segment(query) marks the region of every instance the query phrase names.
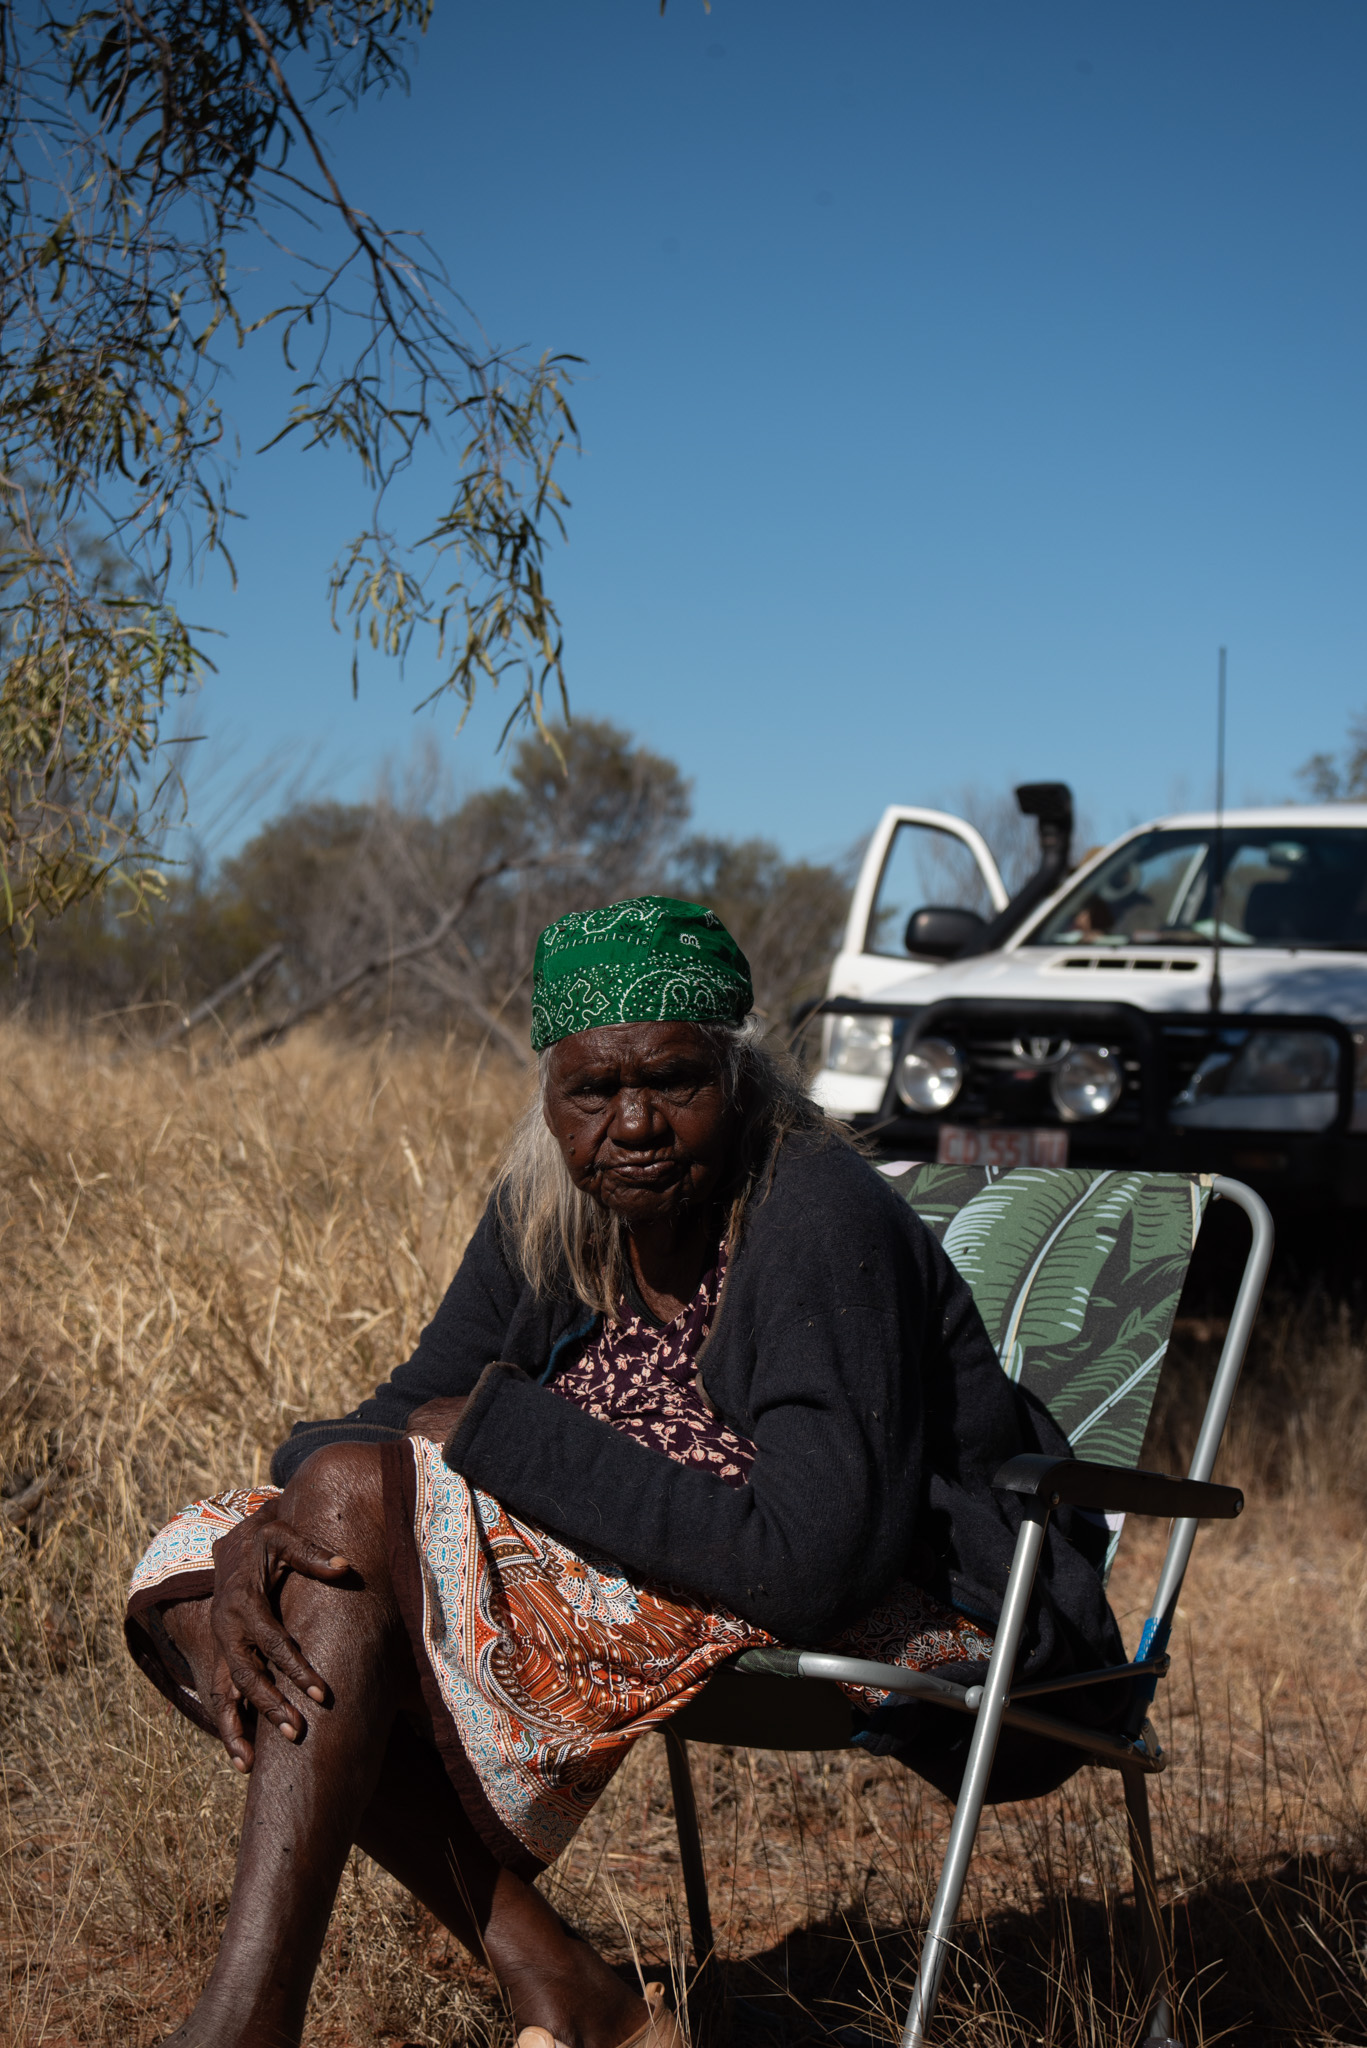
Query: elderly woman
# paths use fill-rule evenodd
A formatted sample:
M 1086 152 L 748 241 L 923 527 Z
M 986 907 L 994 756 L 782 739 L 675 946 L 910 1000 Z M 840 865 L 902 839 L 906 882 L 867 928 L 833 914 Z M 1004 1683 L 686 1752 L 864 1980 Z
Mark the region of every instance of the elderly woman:
M 747 962 L 711 911 L 649 896 L 561 919 L 540 936 L 535 961 L 532 1044 L 540 1056 L 540 1095 L 515 1132 L 484 1215 L 445 1298 L 407 1364 L 342 1421 L 299 1425 L 274 1458 L 274 1487 L 193 1503 L 158 1535 L 132 1582 L 128 1640 L 148 1675 L 250 1775 L 236 1881 L 218 1963 L 176 2042 L 264 2048 L 297 2042 L 340 1873 L 354 1843 L 383 1865 L 490 1966 L 508 1996 L 523 2048 L 670 2048 L 679 2035 L 655 1985 L 642 1998 L 566 1927 L 535 1888 L 637 1738 L 691 1698 L 716 1666 L 752 1643 L 833 1644 L 914 1667 L 982 1668 L 998 1613 L 1014 1534 L 1013 1504 L 991 1494 L 991 1473 L 1016 1450 L 1062 1446 L 1003 1376 L 967 1289 L 911 1210 L 823 1117 L 744 1025 L 752 1000 Z M 1095 1565 L 1096 1533 L 1062 1515 L 1051 1524 L 1029 1641 L 1032 1673 L 1122 1659 Z M 955 1729 L 917 1707 L 859 1694 L 859 1739 L 956 1788 Z M 1077 1759 L 1020 1748 L 998 1791 L 1060 1782 Z

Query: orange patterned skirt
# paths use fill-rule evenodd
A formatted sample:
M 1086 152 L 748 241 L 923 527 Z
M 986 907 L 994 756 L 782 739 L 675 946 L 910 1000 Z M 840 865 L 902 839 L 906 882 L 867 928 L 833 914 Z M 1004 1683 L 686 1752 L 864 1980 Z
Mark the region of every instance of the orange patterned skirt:
M 420 1672 L 434 1740 L 473 1823 L 503 1865 L 532 1876 L 561 1853 L 637 1739 L 692 1699 L 716 1667 L 745 1648 L 773 1641 L 763 1630 L 674 1588 L 638 1585 L 607 1558 L 576 1550 L 511 1513 L 446 1467 L 439 1444 L 414 1438 L 381 1451 L 391 1572 Z M 159 1532 L 137 1568 L 129 1593 L 130 1646 L 149 1676 L 189 1718 L 212 1731 L 209 1715 L 158 1654 L 155 1637 L 136 1621 L 161 1604 L 211 1590 L 213 1542 L 278 1490 L 226 1492 L 186 1506 Z M 903 1581 L 874 1610 L 829 1647 L 916 1669 L 984 1661 L 991 1653 L 991 1633 Z M 889 1696 L 849 1687 L 859 1706 L 874 1708 Z

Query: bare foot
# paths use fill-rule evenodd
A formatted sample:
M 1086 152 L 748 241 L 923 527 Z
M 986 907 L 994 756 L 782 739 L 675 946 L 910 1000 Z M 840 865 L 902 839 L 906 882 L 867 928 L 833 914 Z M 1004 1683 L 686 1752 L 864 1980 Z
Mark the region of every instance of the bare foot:
M 536 1965 L 497 1972 L 510 2001 L 515 2031 L 545 2030 L 561 2048 L 617 2048 L 648 2022 L 652 2010 L 640 1996 L 626 1987 L 591 1947 L 584 1943 L 573 1944 L 583 1961 L 576 1966 L 548 1968 L 544 1958 Z
M 644 2000 L 638 2001 L 646 2015 L 640 2026 L 618 2042 L 615 2048 L 687 2048 L 686 2039 L 676 2017 L 666 2004 L 663 1984 L 656 1982 L 646 1985 Z M 562 2041 L 549 2029 L 539 2026 L 530 2026 L 517 2035 L 517 2048 L 570 2048 L 570 2044 Z

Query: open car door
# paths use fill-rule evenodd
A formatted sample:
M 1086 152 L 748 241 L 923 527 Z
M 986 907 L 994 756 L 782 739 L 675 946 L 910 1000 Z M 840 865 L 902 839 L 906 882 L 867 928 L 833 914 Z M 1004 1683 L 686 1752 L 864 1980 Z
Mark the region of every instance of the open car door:
M 942 946 L 923 951 L 921 942 L 937 940 L 926 912 L 958 913 L 966 924 L 976 920 L 987 926 L 1007 909 L 1009 898 L 994 857 L 980 833 L 963 819 L 935 810 L 910 806 L 889 806 L 870 840 L 853 894 L 842 946 L 831 971 L 827 994 L 872 1002 L 883 989 L 939 967 L 947 956 Z M 814 1093 L 836 1115 L 870 1114 L 879 1107 L 891 1060 L 891 1019 L 875 1015 L 826 1016 L 822 1022 L 822 1063 Z

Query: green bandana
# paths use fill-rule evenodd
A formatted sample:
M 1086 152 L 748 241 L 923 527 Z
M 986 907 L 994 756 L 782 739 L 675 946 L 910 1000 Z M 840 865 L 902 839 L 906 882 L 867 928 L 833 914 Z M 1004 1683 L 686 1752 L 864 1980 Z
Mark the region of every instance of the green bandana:
M 546 928 L 537 941 L 534 966 L 531 1043 L 536 1053 L 566 1037 L 602 1025 L 660 1021 L 739 1024 L 753 1005 L 753 992 L 748 962 L 713 911 L 692 902 L 645 895 L 588 912 L 569 913 Z

